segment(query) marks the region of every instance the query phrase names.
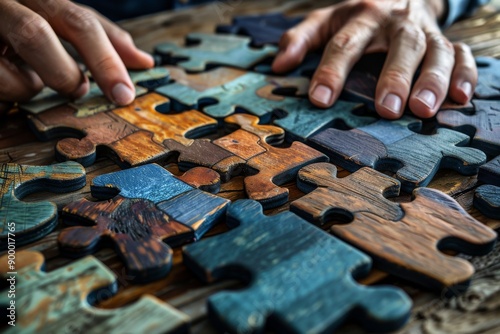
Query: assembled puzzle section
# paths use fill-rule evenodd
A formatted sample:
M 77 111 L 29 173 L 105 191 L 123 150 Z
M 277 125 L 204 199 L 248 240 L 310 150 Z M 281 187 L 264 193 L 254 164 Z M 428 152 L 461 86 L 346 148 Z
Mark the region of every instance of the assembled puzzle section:
M 299 171 L 298 183 L 300 190 L 310 193 L 291 203 L 291 210 L 312 222 L 317 224 L 334 223 L 330 232 L 372 256 L 382 270 L 434 289 L 449 288 L 452 292 L 465 288 L 474 272 L 474 268 L 468 261 L 442 253 L 443 249 L 471 255 L 484 255 L 492 250 L 497 236 L 495 232 L 473 218 L 452 198 L 436 190 L 425 188 L 416 189 L 413 193 L 414 199 L 408 203 L 396 203 L 389 201 L 386 197 L 398 196 L 400 182 L 370 168 L 363 168 L 344 178 L 336 178 L 337 170 L 333 164 L 312 164 Z
M 483 99 L 500 100 L 500 61 L 494 58 L 486 57 L 476 57 L 476 63 L 478 71 L 478 80 L 474 95 L 479 99 Z
M 285 212 L 269 217 L 263 215 L 262 208 L 256 201 L 241 200 L 229 206 L 227 220 L 232 230 L 188 246 L 183 249 L 185 264 L 204 281 L 211 282 L 224 279 L 238 279 L 246 283 L 244 289 L 216 293 L 208 299 L 209 317 L 219 330 L 232 333 L 262 333 L 265 327 L 279 332 L 294 333 L 331 333 L 348 317 L 358 321 L 367 331 L 390 331 L 401 327 L 409 316 L 411 301 L 401 290 L 391 287 L 369 287 L 356 284 L 355 279 L 367 274 L 370 268 L 369 257 L 290 212 Z
M 0 164 L 0 250 L 5 250 L 10 242 L 14 240 L 17 247 L 33 242 L 48 234 L 57 226 L 58 220 L 57 206 L 50 201 L 26 202 L 21 201 L 25 197 L 36 192 L 47 191 L 61 193 L 75 191 L 85 186 L 86 182 L 85 169 L 79 164 L 72 161 L 58 164 L 46 166 L 33 166 L 13 164 Z
M 468 135 L 472 138 L 471 142 L 471 146 L 480 149 L 489 156 L 495 156 L 500 155 L 500 101 L 480 100 L 473 100 L 474 110 L 472 114 L 468 115 L 456 110 L 450 110 L 442 111 L 437 114 L 437 119 L 440 125 L 452 128 Z
M 494 219 L 500 219 L 500 156 L 499 156 L 480 167 L 478 175 L 478 180 L 486 185 L 480 186 L 476 189 L 473 204 L 482 213 L 487 216 Z
M 92 202 L 86 199 L 71 203 L 63 209 L 63 220 L 70 225 L 80 224 L 92 226 L 76 226 L 65 229 L 60 233 L 58 241 L 61 252 L 64 256 L 78 257 L 96 252 L 110 240 L 127 269 L 127 274 L 133 281 L 144 282 L 155 280 L 166 276 L 171 269 L 173 252 L 170 246 L 174 246 L 198 240 L 212 227 L 222 219 L 229 201 L 195 188 L 180 179 L 192 180 L 199 187 L 206 185 L 213 189 L 220 181 L 219 175 L 213 171 L 201 168 L 191 170 L 179 179 L 155 163 L 95 177 L 92 183 L 91 192 L 94 197 L 104 201 Z
M 110 297 L 117 291 L 115 275 L 100 261 L 90 256 L 48 273 L 43 272 L 44 259 L 42 253 L 27 251 L 17 252 L 16 267 L 17 274 L 13 275 L 8 265 L 8 260 L 6 255 L 0 258 L 0 273 L 11 285 L 15 285 L 16 296 L 15 327 L 10 326 L 2 333 L 51 333 L 70 332 L 76 329 L 86 333 L 167 333 L 178 334 L 189 333 L 189 318 L 179 311 L 152 296 L 146 295 L 131 305 L 116 310 L 98 309 L 91 306 Z M 0 303 L 2 310 L 6 310 L 8 320 L 10 315 L 8 294 L 4 290 L 0 296 Z
M 225 119 L 227 125 L 241 127 L 224 137 L 211 141 L 202 139 L 193 141 L 187 145 L 183 145 L 171 140 L 164 143 L 171 150 L 179 153 L 179 167 L 202 166 L 214 169 L 222 175 L 224 181 L 242 171 L 246 177 L 244 181 L 246 194 L 251 199 L 258 200 L 266 209 L 275 207 L 287 203 L 289 190 L 279 185 L 294 180 L 299 169 L 311 163 L 329 160 L 326 156 L 314 149 L 300 142 L 294 142 L 290 147 L 284 148 L 275 147 L 268 144 L 269 140 L 279 144 L 278 138 L 283 138 L 283 130 L 275 126 L 259 124 L 259 119 L 255 116 L 244 114 L 236 114 Z
M 377 170 L 394 172 L 397 179 L 401 181 L 403 190 L 410 193 L 414 188 L 426 186 L 432 179 L 437 171 L 442 168 L 448 168 L 459 172 L 464 175 L 473 175 L 477 173 L 478 169 L 486 160 L 485 154 L 479 150 L 467 147 L 460 147 L 468 144 L 469 140 L 468 136 L 459 132 L 443 128 L 437 130 L 437 134 L 425 135 L 413 132 L 419 130 L 421 125 L 420 121 L 409 116 L 404 116 L 396 121 L 380 120 L 372 124 L 347 131 L 330 128 L 319 133 L 309 139 L 309 144 L 328 155 L 332 162 L 352 172 L 364 166 L 370 167 Z
M 267 58 L 275 55 L 277 51 L 276 47 L 267 45 L 260 48 L 253 48 L 249 46 L 251 41 L 248 37 L 234 36 L 223 34 L 219 35 L 215 34 L 191 33 L 186 38 L 186 45 L 182 47 L 176 44 L 168 42 L 157 45 L 155 49 L 155 53 L 161 56 L 163 64 L 174 64 L 192 72 L 199 72 L 218 65 L 235 67 L 242 69 L 249 69 L 256 65 Z

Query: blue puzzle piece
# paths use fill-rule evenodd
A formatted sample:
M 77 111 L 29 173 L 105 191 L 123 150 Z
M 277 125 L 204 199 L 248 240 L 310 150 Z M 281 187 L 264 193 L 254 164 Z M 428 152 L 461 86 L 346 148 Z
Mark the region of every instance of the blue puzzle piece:
M 348 317 L 356 318 L 365 329 L 379 331 L 395 330 L 404 324 L 408 317 L 411 307 L 411 301 L 401 290 L 391 287 L 368 287 L 357 284 L 354 279 L 368 273 L 371 263 L 369 257 L 290 212 L 267 217 L 263 215 L 262 208 L 256 201 L 242 200 L 231 205 L 228 211 L 228 224 L 235 228 L 227 233 L 184 247 L 184 261 L 199 277 L 208 282 L 228 278 L 236 278 L 249 283 L 243 290 L 220 292 L 209 298 L 208 303 L 209 316 L 220 330 L 232 333 L 261 333 L 266 325 L 280 332 L 295 333 L 330 333 Z
M 500 155 L 487 163 L 480 167 L 478 175 L 478 180 L 486 184 L 476 188 L 473 204 L 482 213 L 487 216 L 494 219 L 500 219 Z

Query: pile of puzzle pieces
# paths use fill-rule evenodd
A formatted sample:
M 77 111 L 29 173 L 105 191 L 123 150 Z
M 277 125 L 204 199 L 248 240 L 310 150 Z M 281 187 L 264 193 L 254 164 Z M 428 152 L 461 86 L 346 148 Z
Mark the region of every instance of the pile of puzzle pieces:
M 498 235 L 463 209 L 451 196 L 427 187 L 439 169 L 451 169 L 466 176 L 479 175 L 473 204 L 485 215 L 500 220 L 500 79 L 492 74 L 500 61 L 479 58 L 480 78 L 471 106 L 443 107 L 429 131 L 424 122 L 408 114 L 395 121 L 379 119 L 373 111 L 375 84 L 385 57 L 376 54 L 368 67 L 361 61 L 350 74 L 342 99 L 326 110 L 315 107 L 307 99 L 309 80 L 305 75 L 318 64 L 319 55 L 311 55 L 302 67 L 283 77 L 268 72 L 281 33 L 301 20 L 275 15 L 236 18 L 231 26 L 218 27 L 219 34 L 190 33 L 184 46 L 165 42 L 155 49 L 161 64 L 151 70 L 130 73 L 137 90 L 134 103 L 120 108 L 106 100 L 94 82 L 89 95 L 72 102 L 47 89 L 31 101 L 19 106 L 26 114 L 32 130 L 40 140 L 56 140 L 55 157 L 60 163 L 48 166 L 0 165 L 1 250 L 7 250 L 8 240 L 15 235 L 18 247 L 39 240 L 57 228 L 60 255 L 77 260 L 54 271 L 43 271 L 44 255 L 29 250 L 17 252 L 17 275 L 19 326 L 6 332 L 51 332 L 74 328 L 91 332 L 121 333 L 125 332 L 188 333 L 190 318 L 153 296 L 142 296 L 137 302 L 121 309 L 106 310 L 93 307 L 118 292 L 116 278 L 107 266 L 91 255 L 103 248 L 113 248 L 125 267 L 129 282 L 142 285 L 168 276 L 173 264 L 173 248 L 183 246 L 183 264 L 206 283 L 234 278 L 246 284 L 242 290 L 215 293 L 206 302 L 211 323 L 223 333 L 260 333 L 267 329 L 290 333 L 331 333 L 348 318 L 368 331 L 387 332 L 403 327 L 411 313 L 411 300 L 401 289 L 391 286 L 364 286 L 356 282 L 374 267 L 430 290 L 464 292 L 475 270 L 467 260 L 446 254 L 442 250 L 480 256 L 492 250 Z M 85 169 L 102 157 L 113 159 L 122 170 L 89 179 L 91 197 L 70 202 L 59 211 L 51 201 L 23 202 L 24 197 L 39 191 L 73 192 L 86 185 Z M 217 194 L 221 184 L 242 175 L 247 198 L 233 203 Z M 295 183 L 305 195 L 289 204 L 289 210 L 269 217 L 262 210 L 277 208 L 289 202 L 288 183 Z M 216 224 L 226 222 L 228 232 L 203 238 Z M 8 253 L 0 259 L 0 273 L 9 278 Z M 163 166 L 174 161 L 185 174 L 175 176 Z M 402 192 L 413 194 L 410 202 L 393 201 Z M 9 303 L 4 292 L 0 295 L 0 305 L 4 311 Z M 339 166 L 351 173 L 344 178 L 336 177 Z M 11 230 L 8 222 L 16 222 L 16 230 Z

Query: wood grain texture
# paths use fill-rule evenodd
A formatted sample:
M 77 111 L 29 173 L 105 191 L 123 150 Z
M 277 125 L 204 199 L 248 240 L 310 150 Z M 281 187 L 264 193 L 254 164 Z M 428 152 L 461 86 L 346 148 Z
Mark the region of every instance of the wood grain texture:
M 401 181 L 403 190 L 410 193 L 415 187 L 427 186 L 439 168 L 448 168 L 459 172 L 464 175 L 472 175 L 477 173 L 479 166 L 486 161 L 486 155 L 479 150 L 467 147 L 459 147 L 468 144 L 469 139 L 467 135 L 451 130 L 442 128 L 432 135 L 421 135 L 409 129 L 419 129 L 419 121 L 409 116 L 405 116 L 397 121 L 381 120 L 369 125 L 347 131 L 343 131 L 335 129 L 327 129 L 309 139 L 310 144 L 329 156 L 332 162 L 352 172 L 363 166 L 371 167 L 377 170 L 394 172 L 397 179 Z
M 189 319 L 182 313 L 152 296 L 146 295 L 135 303 L 117 310 L 103 310 L 90 306 L 109 297 L 116 293 L 116 277 L 102 262 L 90 256 L 48 273 L 42 271 L 44 259 L 40 253 L 25 251 L 17 254 L 19 259 L 16 278 L 16 291 L 17 317 L 16 326 L 7 328 L 3 333 L 52 333 L 78 330 L 82 330 L 88 333 L 139 333 L 143 332 L 154 333 L 188 333 Z M 0 260 L 0 274 L 8 278 L 7 257 L 3 256 Z M 2 293 L 0 297 L 0 304 L 3 308 L 8 304 L 7 293 Z
M 316 228 L 292 213 L 288 212 L 269 217 L 263 215 L 261 206 L 255 201 L 243 200 L 232 204 L 228 210 L 228 224 L 235 229 L 223 234 L 183 248 L 184 263 L 202 279 L 208 282 L 231 278 L 235 278 L 249 284 L 237 291 L 219 292 L 208 299 L 209 317 L 219 330 L 231 333 L 260 333 L 266 327 L 279 332 L 296 333 L 329 333 L 339 326 L 348 315 L 359 320 L 366 329 L 388 331 L 402 326 L 408 316 L 410 301 L 401 291 L 392 287 L 364 287 L 356 283 L 351 275 L 358 277 L 365 275 L 370 266 L 370 258 L 337 239 Z
M 58 220 L 57 206 L 50 201 L 26 202 L 21 201 L 25 197 L 36 192 L 47 191 L 61 193 L 75 191 L 84 187 L 86 183 L 85 170 L 80 164 L 73 162 L 67 162 L 48 166 L 35 166 L 12 164 L 0 164 L 0 250 L 6 250 L 9 243 L 15 242 L 16 246 L 25 245 L 41 238 L 48 234 L 56 227 Z
M 267 57 L 274 55 L 277 51 L 277 48 L 273 46 L 267 46 L 257 49 L 249 47 L 250 39 L 245 37 L 225 35 L 221 35 L 198 33 L 191 33 L 186 38 L 186 47 L 181 47 L 175 43 L 168 42 L 157 45 L 155 49 L 155 53 L 160 55 L 164 64 L 175 64 L 189 71 L 198 72 L 205 70 L 208 66 L 221 65 L 230 66 L 242 69 L 249 69 Z
M 172 264 L 172 250 L 170 246 L 175 246 L 200 239 L 212 226 L 219 222 L 229 201 L 194 188 L 176 178 L 162 167 L 152 164 L 100 176 L 94 179 L 91 190 L 94 197 L 110 200 L 99 202 L 92 202 L 86 199 L 71 203 L 63 209 L 63 220 L 70 225 L 83 224 L 92 226 L 77 226 L 63 230 L 59 236 L 58 241 L 61 252 L 67 256 L 78 257 L 96 252 L 102 247 L 111 243 L 124 262 L 129 278 L 137 282 L 146 282 L 165 277 L 170 271 Z M 212 185 L 214 174 L 198 169 L 190 172 L 186 178 L 199 179 L 196 183 L 201 185 L 207 182 Z M 112 196 L 118 191 L 118 196 Z
M 478 179 L 481 182 L 487 184 L 481 186 L 476 189 L 473 202 L 475 207 L 486 216 L 495 219 L 500 219 L 500 155 L 479 168 Z
M 442 111 L 437 114 L 437 120 L 441 125 L 455 129 L 468 135 L 472 138 L 471 142 L 471 146 L 480 149 L 489 156 L 496 156 L 500 154 L 500 101 L 477 100 L 473 100 L 475 111 L 472 115 L 467 115 L 459 111 L 453 110 Z
M 440 250 L 450 250 L 473 255 L 482 255 L 490 252 L 497 238 L 496 233 L 473 218 L 455 201 L 450 197 L 438 191 L 426 188 L 419 188 L 414 191 L 415 199 L 409 203 L 401 203 L 400 206 L 404 213 L 404 217 L 396 221 L 385 219 L 369 212 L 354 213 L 352 222 L 345 225 L 335 225 L 330 229 L 333 233 L 371 255 L 377 260 L 380 269 L 402 277 L 432 289 L 441 289 L 445 287 L 453 287 L 458 291 L 465 289 L 474 271 L 471 265 L 462 259 L 443 254 Z

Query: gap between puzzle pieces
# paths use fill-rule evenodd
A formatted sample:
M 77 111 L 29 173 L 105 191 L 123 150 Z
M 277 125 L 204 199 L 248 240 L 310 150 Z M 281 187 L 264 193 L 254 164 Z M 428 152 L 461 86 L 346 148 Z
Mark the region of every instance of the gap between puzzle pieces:
M 478 210 L 486 216 L 495 219 L 500 219 L 500 156 L 498 156 L 479 168 L 478 179 L 481 183 L 485 183 L 485 185 L 480 186 L 476 189 L 473 203 Z
M 133 281 L 144 282 L 155 280 L 164 277 L 171 269 L 173 252 L 170 247 L 198 240 L 209 230 L 220 221 L 230 201 L 195 188 L 200 187 L 216 190 L 220 183 L 220 177 L 216 172 L 205 168 L 194 168 L 178 178 L 157 164 L 151 164 L 95 177 L 91 185 L 91 192 L 94 197 L 103 201 L 94 202 L 84 199 L 67 205 L 63 210 L 63 219 L 66 224 L 88 226 L 76 226 L 62 230 L 58 238 L 58 243 L 62 254 L 72 257 L 78 257 L 96 252 L 102 247 L 111 244 L 125 264 L 127 274 Z M 185 182 L 190 182 L 194 187 Z

